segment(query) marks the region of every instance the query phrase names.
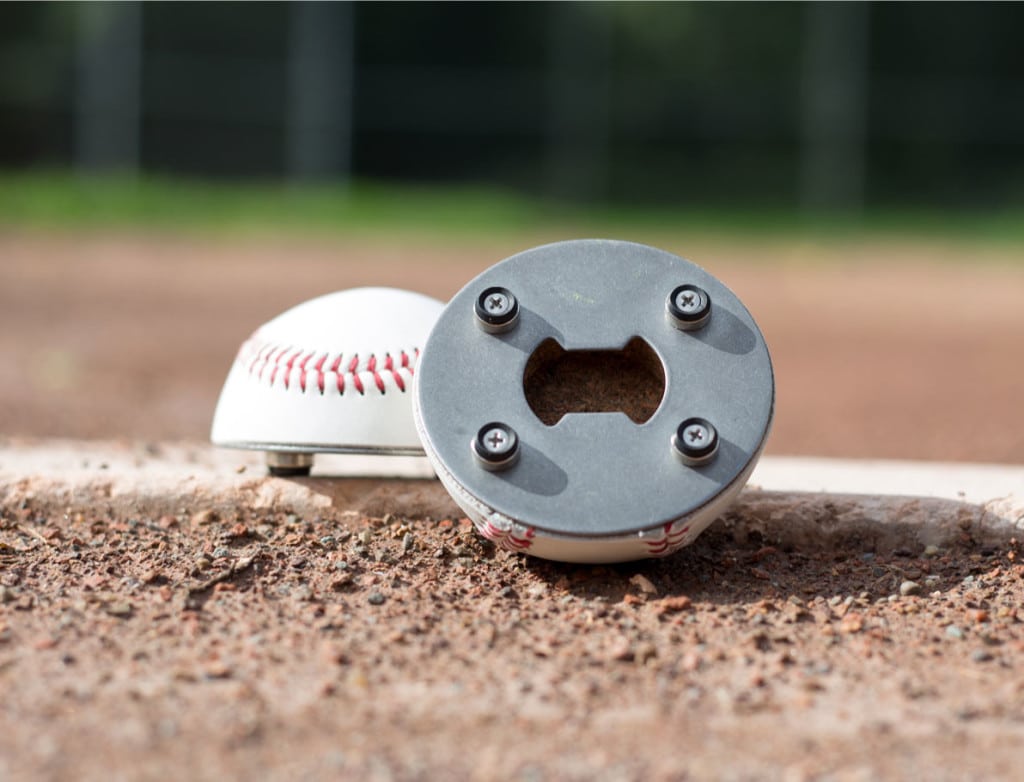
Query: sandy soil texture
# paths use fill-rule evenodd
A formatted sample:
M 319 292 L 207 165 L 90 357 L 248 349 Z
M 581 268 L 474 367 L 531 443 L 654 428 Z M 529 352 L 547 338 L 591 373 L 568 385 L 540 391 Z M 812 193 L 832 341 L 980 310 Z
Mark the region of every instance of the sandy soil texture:
M 727 516 L 681 553 L 665 559 L 609 567 L 565 566 L 499 552 L 476 535 L 431 482 L 364 485 L 374 503 L 341 498 L 317 511 L 211 501 L 185 484 L 175 508 L 115 504 L 102 489 L 110 464 L 91 464 L 98 493 L 56 505 L 25 482 L 0 498 L 0 779 L 730 780 L 1016 779 L 1024 753 L 1024 571 L 1017 542 L 979 536 L 970 518 L 943 518 L 957 532 L 936 546 L 869 535 L 827 502 L 816 510 L 829 536 L 786 537 L 789 510 L 777 506 L 757 528 L 745 516 Z M 161 452 L 163 440 L 204 440 L 220 384 L 240 343 L 255 327 L 292 304 L 321 293 L 362 284 L 408 286 L 443 298 L 520 245 L 435 247 L 404 242 L 223 242 L 144 237 L 0 236 L 0 434 L 136 440 L 140 463 Z M 668 247 L 710 268 L 740 295 L 760 323 L 775 358 L 779 405 L 769 453 L 1024 462 L 1020 401 L 1024 396 L 1024 267 L 1005 251 L 978 251 L 962 266 L 963 249 L 923 245 L 757 246 L 709 243 Z
M 682 552 L 668 559 L 608 567 L 560 565 L 497 551 L 464 520 L 326 509 L 321 514 L 217 506 L 183 496 L 177 513 L 112 512 L 102 498 L 54 513 L 40 497 L 5 503 L 0 528 L 0 777 L 7 779 L 655 779 L 1014 779 L 1024 740 L 1023 624 L 1024 572 L 1016 542 L 977 543 L 970 523 L 939 547 L 885 542 L 854 524 L 822 541 L 786 542 L 785 507 L 753 525 L 749 500 Z M 390 484 L 395 509 L 445 507 L 446 499 L 437 483 Z M 839 509 L 821 508 L 822 524 Z

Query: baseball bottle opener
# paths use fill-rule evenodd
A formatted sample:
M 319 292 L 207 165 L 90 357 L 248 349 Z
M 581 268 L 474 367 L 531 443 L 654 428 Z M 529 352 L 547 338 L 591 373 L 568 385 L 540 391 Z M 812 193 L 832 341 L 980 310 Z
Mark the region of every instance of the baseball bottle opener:
M 423 347 L 414 384 L 414 418 L 423 447 L 446 489 L 484 535 L 503 548 L 561 561 L 599 563 L 668 555 L 693 541 L 732 501 L 748 479 L 764 447 L 774 410 L 774 379 L 768 348 L 751 314 L 724 284 L 696 264 L 655 248 L 621 241 L 577 240 L 537 247 L 502 261 L 472 280 L 446 305 Z M 626 388 L 626 401 L 613 399 L 610 410 L 601 393 Z M 603 366 L 604 377 L 585 372 L 573 379 L 573 367 Z M 560 400 L 561 409 L 544 409 L 544 394 Z M 640 409 L 652 383 L 657 387 L 648 410 Z

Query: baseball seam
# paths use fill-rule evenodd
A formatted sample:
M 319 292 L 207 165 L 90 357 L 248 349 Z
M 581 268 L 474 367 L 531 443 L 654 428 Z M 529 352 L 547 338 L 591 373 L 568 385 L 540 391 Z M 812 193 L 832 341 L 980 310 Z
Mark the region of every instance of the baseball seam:
M 682 520 L 668 522 L 663 525 L 661 534 L 655 538 L 648 538 L 644 540 L 648 555 L 652 557 L 663 557 L 673 553 L 686 545 L 687 534 L 690 530 L 690 524 L 684 524 Z
M 511 526 L 506 530 L 494 524 L 491 520 L 478 521 L 473 518 L 474 526 L 481 535 L 505 550 L 512 551 L 527 551 L 532 546 L 536 531 L 533 527 L 526 527 L 521 537 L 515 535 Z
M 280 374 L 285 391 L 291 389 L 293 372 L 298 370 L 297 385 L 302 394 L 316 390 L 322 396 L 331 383 L 342 396 L 349 387 L 364 396 L 370 383 L 383 395 L 388 391 L 384 376 L 391 375 L 397 390 L 405 394 L 420 352 L 418 348 L 413 348 L 411 352 L 403 349 L 394 354 L 387 352 L 380 356 L 374 353 L 353 353 L 305 348 L 291 344 L 263 340 L 257 332 L 243 344 L 236 359 L 250 377 L 273 386 Z M 366 381 L 360 376 L 369 374 Z

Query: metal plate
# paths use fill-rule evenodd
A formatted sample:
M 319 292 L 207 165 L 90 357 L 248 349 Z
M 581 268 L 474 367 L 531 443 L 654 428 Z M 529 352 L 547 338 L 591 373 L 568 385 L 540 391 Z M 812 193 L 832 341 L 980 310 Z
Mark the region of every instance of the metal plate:
M 596 538 L 637 533 L 682 518 L 704 507 L 747 475 L 763 446 L 773 414 L 774 386 L 771 362 L 764 340 L 750 313 L 726 286 L 692 262 L 644 245 L 610 240 L 579 240 L 543 246 L 513 256 L 481 274 L 460 291 L 446 307 L 426 343 L 418 364 L 414 403 L 421 437 L 442 478 L 483 505 L 530 528 L 562 537 Z M 621 412 L 568 414 L 552 427 L 541 422 L 527 403 L 523 381 L 528 358 L 545 339 L 553 338 L 566 350 L 619 350 L 638 335 L 647 342 L 664 365 L 665 394 L 652 418 L 639 426 Z M 469 446 L 481 426 L 493 421 L 505 422 L 517 432 L 521 451 L 513 465 L 501 471 L 484 470 Z M 715 424 L 721 442 L 711 462 L 689 467 L 674 455 L 671 442 L 680 421 L 697 416 Z M 710 295 L 713 313 L 704 327 L 689 331 L 674 327 L 665 310 L 669 294 L 681 284 L 697 285 Z M 506 288 L 519 300 L 519 317 L 513 329 L 492 334 L 479 327 L 473 308 L 480 293 L 490 287 Z

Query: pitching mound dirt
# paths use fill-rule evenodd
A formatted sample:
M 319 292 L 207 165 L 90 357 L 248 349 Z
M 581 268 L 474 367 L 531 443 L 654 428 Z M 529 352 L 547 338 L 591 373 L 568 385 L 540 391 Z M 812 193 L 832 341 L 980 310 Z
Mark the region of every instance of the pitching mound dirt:
M 785 481 L 815 480 L 767 459 L 765 476 L 783 491 L 747 490 L 731 513 L 683 551 L 667 559 L 609 567 L 567 566 L 501 553 L 474 534 L 433 480 L 267 479 L 257 457 L 194 446 L 136 447 L 95 444 L 7 443 L 0 451 L 0 675 L 4 693 L 0 730 L 0 777 L 11 779 L 224 779 L 723 779 L 1014 778 L 1024 731 L 1024 681 L 1022 677 L 1024 573 L 1014 535 L 1022 505 L 1012 496 L 981 504 L 976 493 L 1021 476 L 998 468 L 964 473 L 962 499 L 813 494 L 785 490 Z

